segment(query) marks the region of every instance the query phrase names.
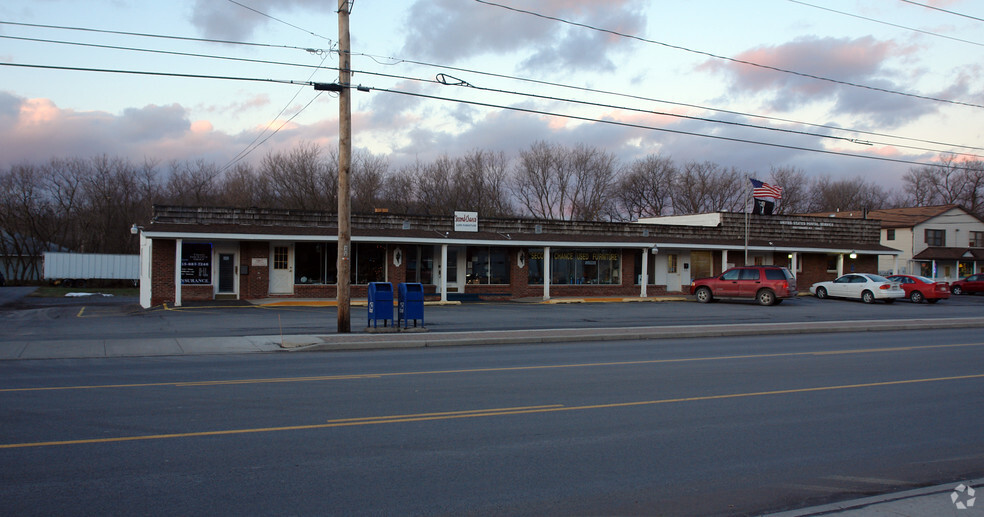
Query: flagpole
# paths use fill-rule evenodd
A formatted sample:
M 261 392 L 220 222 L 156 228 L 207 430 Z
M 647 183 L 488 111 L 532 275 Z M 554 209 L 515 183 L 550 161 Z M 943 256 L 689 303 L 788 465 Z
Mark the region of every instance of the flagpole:
M 744 256 L 744 265 L 748 266 L 748 250 L 749 228 L 749 216 L 750 208 L 748 200 L 750 198 L 751 192 L 750 188 L 748 186 L 750 183 L 750 179 L 746 175 L 746 180 L 749 180 L 749 183 L 746 183 L 746 192 L 748 192 L 748 196 L 746 196 L 745 224 Z

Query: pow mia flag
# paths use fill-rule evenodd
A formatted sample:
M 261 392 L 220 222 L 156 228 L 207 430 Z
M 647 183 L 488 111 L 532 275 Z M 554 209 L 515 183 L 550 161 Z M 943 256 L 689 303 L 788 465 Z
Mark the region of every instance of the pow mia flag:
M 765 199 L 758 198 L 754 198 L 754 202 L 753 209 L 752 213 L 759 215 L 773 215 L 775 207 L 775 202 Z

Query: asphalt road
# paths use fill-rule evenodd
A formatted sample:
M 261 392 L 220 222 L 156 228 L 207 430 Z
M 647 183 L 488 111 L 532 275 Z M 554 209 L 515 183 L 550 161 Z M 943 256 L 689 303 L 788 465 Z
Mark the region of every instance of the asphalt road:
M 619 342 L 309 354 L 0 362 L 0 499 L 10 515 L 510 514 L 748 515 L 984 476 L 984 345 L 977 330 L 953 330 Z M 718 308 L 679 303 L 693 311 Z M 663 305 L 639 304 L 658 311 Z

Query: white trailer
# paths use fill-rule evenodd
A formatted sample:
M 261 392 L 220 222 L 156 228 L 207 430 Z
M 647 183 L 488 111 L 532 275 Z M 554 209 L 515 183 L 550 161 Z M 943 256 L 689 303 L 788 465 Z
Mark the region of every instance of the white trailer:
M 101 279 L 130 280 L 136 284 L 139 278 L 139 255 L 99 254 L 52 252 L 45 252 L 43 256 L 43 273 L 44 279 L 70 287 L 74 286 L 81 287 L 89 280 Z

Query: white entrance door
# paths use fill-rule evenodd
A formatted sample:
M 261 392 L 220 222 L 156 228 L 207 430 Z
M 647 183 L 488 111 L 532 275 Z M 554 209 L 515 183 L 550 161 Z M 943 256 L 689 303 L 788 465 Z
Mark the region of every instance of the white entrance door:
M 294 259 L 293 254 L 293 245 L 284 244 L 282 245 L 274 245 L 271 251 L 270 266 L 270 294 L 293 294 L 293 263 Z

